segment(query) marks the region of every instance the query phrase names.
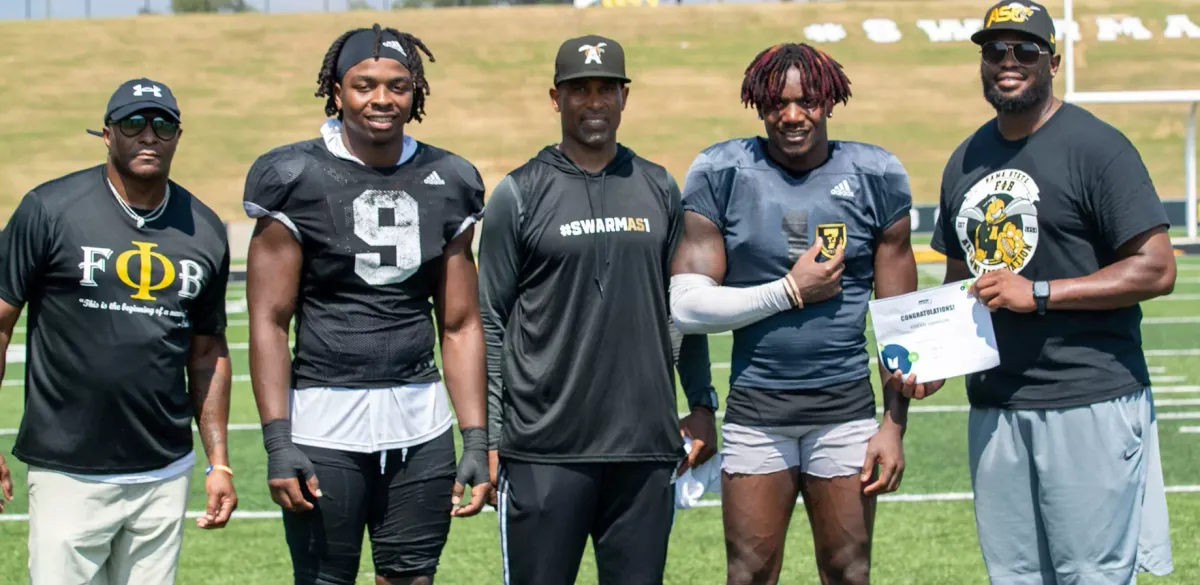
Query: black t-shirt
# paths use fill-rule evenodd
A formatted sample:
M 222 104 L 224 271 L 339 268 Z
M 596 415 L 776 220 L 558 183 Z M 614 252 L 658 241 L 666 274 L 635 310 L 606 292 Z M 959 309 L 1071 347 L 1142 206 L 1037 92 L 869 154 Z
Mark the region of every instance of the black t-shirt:
M 223 335 L 226 321 L 224 302 L 230 262 L 226 231 L 217 214 L 173 181 L 164 213 L 139 229 L 114 196 L 101 165 L 42 184 L 23 198 L 0 239 L 0 298 L 12 306 L 28 306 L 28 354 L 25 376 L 25 411 L 13 452 L 23 462 L 53 470 L 89 474 L 132 473 L 162 468 L 191 452 L 193 410 L 185 382 L 186 361 L 193 335 Z
M 483 182 L 475 166 L 453 153 L 419 142 L 412 157 L 397 167 L 375 168 L 332 155 L 320 138 L 279 147 L 261 156 L 249 170 L 243 204 L 250 217 L 272 216 L 285 224 L 302 245 L 303 261 L 295 321 L 296 343 L 293 362 L 293 382 L 296 388 L 323 387 L 374 388 L 440 381 L 441 377 L 434 360 L 435 334 L 431 300 L 441 279 L 443 250 L 454 237 L 480 217 L 483 207 Z
M 953 259 L 964 260 L 974 276 L 1006 267 L 1032 281 L 1074 278 L 1090 275 L 1118 260 L 1117 250 L 1136 235 L 1169 222 L 1138 151 L 1123 134 L 1078 106 L 1066 103 L 1034 134 L 1018 142 L 1002 139 L 994 119 L 980 128 L 953 153 L 944 171 L 938 222 L 931 247 Z M 967 377 L 968 398 L 974 405 L 1016 409 L 1067 408 L 1095 403 L 1122 396 L 1149 385 L 1150 379 L 1141 346 L 1139 306 L 1103 311 L 1050 310 L 1044 315 L 997 310 L 992 316 L 1001 362 L 996 368 Z

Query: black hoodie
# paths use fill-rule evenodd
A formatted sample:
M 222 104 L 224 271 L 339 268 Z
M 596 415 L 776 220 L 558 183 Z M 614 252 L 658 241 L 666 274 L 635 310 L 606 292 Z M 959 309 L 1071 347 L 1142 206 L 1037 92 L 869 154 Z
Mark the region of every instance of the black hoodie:
M 668 293 L 670 262 L 684 230 L 680 190 L 668 171 L 619 145 L 615 159 L 598 174 L 581 169 L 552 145 L 502 179 L 488 200 L 479 253 L 481 308 L 488 356 L 490 446 L 506 458 L 543 463 L 677 461 L 684 455 L 676 410 Z M 711 396 L 706 338 L 687 337 L 680 360 L 688 367 L 682 378 L 691 403 L 703 403 Z

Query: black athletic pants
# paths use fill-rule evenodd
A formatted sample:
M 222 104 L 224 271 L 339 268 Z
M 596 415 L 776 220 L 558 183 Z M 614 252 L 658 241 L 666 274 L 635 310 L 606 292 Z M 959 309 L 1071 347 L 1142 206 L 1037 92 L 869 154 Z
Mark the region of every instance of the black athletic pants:
M 315 506 L 313 510 L 297 514 L 283 512 L 284 527 L 292 561 L 296 585 L 352 585 L 357 583 L 364 529 L 369 533 L 376 574 L 388 577 L 433 576 L 450 530 L 451 498 L 456 466 L 453 430 L 448 431 L 425 444 L 387 451 L 386 455 L 349 452 L 298 445 L 312 461 L 322 495 L 319 499 L 304 493 Z
M 540 464 L 505 460 L 502 464 L 498 498 L 504 585 L 563 585 L 575 582 L 588 537 L 592 537 L 600 585 L 661 585 L 674 515 L 673 486 L 670 482 L 675 463 Z

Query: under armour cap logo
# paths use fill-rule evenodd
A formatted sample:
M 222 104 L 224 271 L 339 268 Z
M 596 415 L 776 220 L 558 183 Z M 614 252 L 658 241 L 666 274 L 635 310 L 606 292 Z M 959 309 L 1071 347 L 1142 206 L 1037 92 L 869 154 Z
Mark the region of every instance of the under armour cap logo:
M 161 89 L 156 85 L 149 87 L 145 87 L 140 84 L 133 87 L 134 96 L 141 97 L 146 93 L 153 93 L 154 97 L 162 98 Z
M 602 64 L 600 54 L 604 52 L 603 47 L 605 47 L 607 43 L 602 42 L 595 45 L 584 45 L 578 48 L 578 52 L 585 52 L 585 64 L 594 62 L 598 64 Z
M 382 43 L 382 46 L 395 50 L 399 52 L 407 58 L 407 54 L 404 50 L 399 42 L 394 40 L 386 41 L 387 42 Z

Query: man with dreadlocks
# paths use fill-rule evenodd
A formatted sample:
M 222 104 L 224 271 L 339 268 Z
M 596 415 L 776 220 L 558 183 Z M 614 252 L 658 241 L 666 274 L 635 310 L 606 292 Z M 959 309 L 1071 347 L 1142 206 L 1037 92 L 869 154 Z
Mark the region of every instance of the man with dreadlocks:
M 882 428 L 876 421 L 864 322 L 872 290 L 881 298 L 916 290 L 916 265 L 910 243 L 910 191 L 906 171 L 894 155 L 876 145 L 828 139 L 827 122 L 836 103 L 847 104 L 851 86 L 839 63 L 824 52 L 804 44 L 781 44 L 762 51 L 747 68 L 742 88 L 742 103 L 754 107 L 765 124 L 765 136 L 719 142 L 699 153 L 685 179 L 685 235 L 674 262 L 670 293 L 673 317 L 683 334 L 707 334 L 733 330 L 732 374 L 723 427 L 722 500 L 728 562 L 728 584 L 775 584 L 779 577 L 787 529 L 797 494 L 803 495 L 813 533 L 819 572 L 824 585 L 868 583 L 875 496 L 898 489 L 904 465 L 901 442 L 908 406 L 900 391 L 923 393 L 930 390 L 882 370 L 884 411 Z
M 243 207 L 258 223 L 249 247 L 247 292 L 250 326 L 250 368 L 268 456 L 268 481 L 273 500 L 281 506 L 297 584 L 350 584 L 356 582 L 364 527 L 369 531 L 377 584 L 431 584 L 454 516 L 470 516 L 481 510 L 491 486 L 488 480 L 484 347 L 471 245 L 475 222 L 481 217 L 484 188 L 478 170 L 464 158 L 407 136 L 404 124 L 422 119 L 424 100 L 429 91 L 419 50 L 434 59 L 422 42 L 411 35 L 377 26 L 345 32 L 330 48 L 319 73 L 317 97 L 327 97 L 321 137 L 275 148 L 256 160 L 247 177 Z M 456 471 L 454 438 L 447 389 L 462 433 L 463 454 Z M 435 338 L 440 344 L 446 375 L 445 386 L 434 358 Z M 288 325 L 295 315 L 295 357 L 289 361 Z M 473 486 L 467 502 L 463 486 Z

